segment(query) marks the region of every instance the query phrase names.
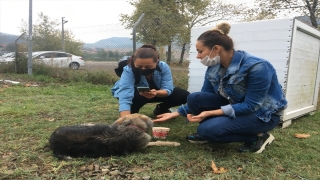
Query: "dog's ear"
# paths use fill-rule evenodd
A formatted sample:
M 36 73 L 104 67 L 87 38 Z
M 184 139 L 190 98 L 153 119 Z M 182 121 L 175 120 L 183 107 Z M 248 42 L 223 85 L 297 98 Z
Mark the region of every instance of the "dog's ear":
M 148 119 L 146 122 L 146 123 L 148 127 L 148 128 L 152 128 L 154 124 L 152 120 L 149 118 Z
M 127 116 L 121 117 L 116 120 L 112 125 L 124 125 L 124 126 L 128 125 L 132 123 L 132 119 L 128 114 Z
M 146 125 L 149 128 L 153 126 L 153 122 L 148 116 L 136 113 L 134 114 L 130 114 L 123 117 L 121 117 L 112 124 L 115 125 L 122 125 L 126 126 L 130 124 L 134 124 L 141 127 L 145 128 Z
M 129 118 L 125 118 L 122 122 L 121 125 L 128 126 L 126 125 L 132 124 L 133 120 L 134 119 Z
M 115 122 L 114 121 L 112 125 L 118 125 L 122 124 L 122 123 L 125 119 L 125 117 L 122 117 L 118 118 Z

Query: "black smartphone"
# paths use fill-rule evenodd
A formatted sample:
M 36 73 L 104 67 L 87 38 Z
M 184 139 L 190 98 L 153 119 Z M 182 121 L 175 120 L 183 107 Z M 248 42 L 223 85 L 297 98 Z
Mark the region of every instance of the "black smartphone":
M 150 90 L 150 88 L 148 87 L 137 87 L 137 90 L 140 92 L 149 92 Z

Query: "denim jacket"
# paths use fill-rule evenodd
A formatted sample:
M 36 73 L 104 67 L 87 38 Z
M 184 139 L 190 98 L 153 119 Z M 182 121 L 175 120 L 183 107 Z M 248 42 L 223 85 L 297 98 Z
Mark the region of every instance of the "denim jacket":
M 117 81 L 111 90 L 113 96 L 119 99 L 119 112 L 132 109 L 131 108 L 132 100 L 134 96 L 135 87 L 149 87 L 149 85 L 145 76 L 141 76 L 141 79 L 139 83 L 135 85 L 135 78 L 131 67 L 129 66 L 125 66 L 122 74 L 120 80 Z M 165 62 L 161 61 L 159 61 L 159 67 L 162 71 L 155 70 L 152 77 L 155 84 L 159 89 L 165 90 L 168 92 L 168 96 L 171 94 L 174 88 L 173 83 L 171 71 L 170 67 Z
M 209 66 L 205 74 L 205 80 L 201 92 L 209 92 L 219 94 L 219 86 L 223 90 L 230 104 L 222 107 L 221 108 L 226 115 L 233 117 L 250 113 L 253 113 L 260 119 L 267 122 L 271 119 L 271 114 L 275 113 L 279 110 L 286 108 L 287 102 L 284 96 L 281 85 L 279 84 L 276 71 L 272 65 L 268 61 L 251 55 L 243 51 L 234 51 L 232 61 L 223 77 L 221 77 L 219 71 L 221 67 L 220 64 L 213 66 Z M 178 112 L 184 116 L 190 112 L 187 106 L 178 108 Z

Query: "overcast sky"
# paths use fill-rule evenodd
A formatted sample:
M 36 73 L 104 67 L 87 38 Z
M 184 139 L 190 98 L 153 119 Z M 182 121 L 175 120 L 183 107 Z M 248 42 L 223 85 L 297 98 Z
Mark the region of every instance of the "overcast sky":
M 64 17 L 68 21 L 64 26 L 65 29 L 69 29 L 75 34 L 76 38 L 88 43 L 92 43 L 104 38 L 115 37 L 129 37 L 131 32 L 120 25 L 119 20 L 121 13 L 127 14 L 131 14 L 134 9 L 128 2 L 128 0 L 32 0 L 32 5 L 33 25 L 38 18 L 38 14 L 42 12 L 52 20 L 56 19 L 61 22 L 61 18 Z M 0 32 L 11 34 L 20 35 L 19 27 L 21 26 L 21 21 L 23 20 L 27 22 L 29 21 L 29 0 L 0 0 Z M 229 3 L 242 1 L 254 1 L 252 0 L 224 0 Z

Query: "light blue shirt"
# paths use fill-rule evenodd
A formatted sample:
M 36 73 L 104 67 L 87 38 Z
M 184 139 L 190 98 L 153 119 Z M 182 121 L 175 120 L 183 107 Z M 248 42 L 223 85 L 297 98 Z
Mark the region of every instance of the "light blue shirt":
M 131 67 L 127 65 L 128 66 L 125 66 L 122 74 L 120 80 L 117 81 L 111 90 L 114 97 L 118 98 L 119 100 L 119 112 L 128 110 L 130 112 L 133 96 L 134 98 L 134 93 L 135 87 L 149 87 L 148 81 L 147 81 L 146 77 L 141 75 L 140 78 L 141 79 L 139 83 L 135 85 L 135 78 Z M 158 65 L 161 70 L 161 72 L 157 70 L 155 70 L 152 77 L 155 84 L 158 88 L 162 90 L 166 90 L 169 97 L 174 89 L 172 77 L 171 70 L 167 63 L 161 61 L 160 60 Z

